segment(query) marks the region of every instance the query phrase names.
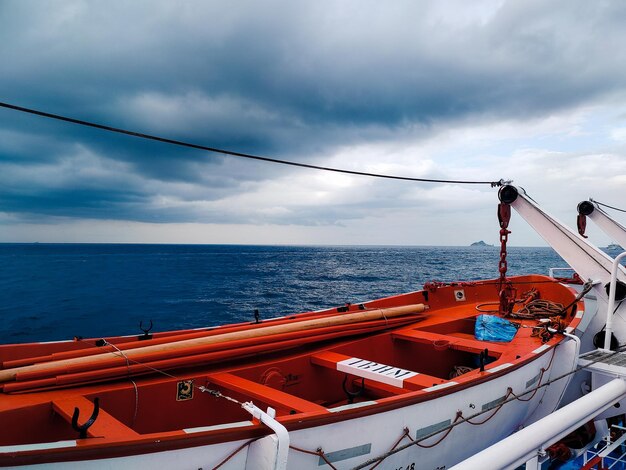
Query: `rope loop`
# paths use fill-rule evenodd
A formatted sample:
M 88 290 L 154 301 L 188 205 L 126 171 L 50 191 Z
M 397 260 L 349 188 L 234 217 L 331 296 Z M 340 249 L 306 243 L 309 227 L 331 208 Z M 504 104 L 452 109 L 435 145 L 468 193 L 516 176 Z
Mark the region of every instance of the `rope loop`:
M 314 451 L 312 451 L 294 446 L 290 445 L 290 449 L 303 453 L 311 455 L 315 455 L 319 457 L 329 466 L 334 470 L 338 470 L 337 469 L 326 456 L 322 448 L 323 447 L 319 447 Z
M 374 469 L 379 465 L 389 456 L 392 451 L 396 449 L 396 448 L 405 437 L 409 437 L 408 438 L 412 443 L 415 440 L 411 438 L 409 428 L 405 427 L 401 436 L 400 437 L 386 454 L 383 454 L 376 464 L 372 466 L 369 470 L 373 470 Z

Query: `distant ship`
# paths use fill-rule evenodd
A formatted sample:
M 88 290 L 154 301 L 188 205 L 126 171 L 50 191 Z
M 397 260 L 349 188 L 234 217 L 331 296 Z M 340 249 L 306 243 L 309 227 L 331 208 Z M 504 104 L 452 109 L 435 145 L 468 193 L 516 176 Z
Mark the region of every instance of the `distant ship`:
M 606 248 L 609 250 L 615 250 L 624 251 L 624 250 L 619 244 L 615 243 L 610 243 Z

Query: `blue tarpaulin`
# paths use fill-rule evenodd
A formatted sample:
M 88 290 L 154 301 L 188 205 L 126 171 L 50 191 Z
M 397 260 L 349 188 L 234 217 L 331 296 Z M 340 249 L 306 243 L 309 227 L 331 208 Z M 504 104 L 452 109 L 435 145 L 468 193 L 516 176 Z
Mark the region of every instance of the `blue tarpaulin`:
M 517 328 L 512 322 L 494 315 L 490 315 L 482 314 L 477 317 L 475 327 L 475 335 L 476 339 L 485 341 L 508 342 L 512 340 L 517 332 Z

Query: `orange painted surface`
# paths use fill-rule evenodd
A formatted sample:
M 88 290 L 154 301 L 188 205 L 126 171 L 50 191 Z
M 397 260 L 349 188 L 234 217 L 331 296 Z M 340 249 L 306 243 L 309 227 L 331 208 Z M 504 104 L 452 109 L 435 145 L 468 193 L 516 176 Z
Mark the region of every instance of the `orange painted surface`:
M 439 288 L 433 292 L 415 292 L 367 302 L 366 309 L 391 308 L 423 303 L 430 308 L 418 317 L 385 319 L 350 325 L 324 325 L 309 331 L 284 331 L 273 337 L 242 337 L 219 345 L 191 343 L 170 356 L 163 351 L 136 354 L 127 363 L 125 357 L 91 366 L 88 358 L 102 349 L 90 347 L 96 341 L 0 346 L 0 361 L 5 372 L 24 365 L 46 364 L 45 372 L 25 369 L 3 384 L 0 400 L 0 418 L 4 431 L 0 433 L 0 446 L 15 446 L 78 439 L 76 447 L 26 450 L 17 447 L 0 454 L 0 465 L 131 455 L 248 438 L 269 432 L 259 423 L 230 428 L 227 424 L 248 421 L 252 418 L 236 404 L 202 391 L 201 387 L 217 391 L 241 402 L 252 401 L 260 408 L 275 407 L 278 418 L 288 429 L 344 420 L 425 401 L 499 377 L 553 350 L 565 337 L 557 333 L 544 345 L 540 338 L 532 335 L 536 320 L 514 320 L 522 325 L 511 343 L 482 342 L 473 337 L 477 306 L 498 300 L 493 280 Z M 344 406 L 348 401 L 342 385 L 347 373 L 339 371 L 337 363 L 352 358 L 360 358 L 418 374 L 404 380 L 402 387 L 380 381 L 370 374 L 364 381 L 364 391 L 355 401 L 376 402 L 370 407 L 332 412 L 328 409 Z M 139 341 L 135 338 L 111 338 L 107 340 L 128 352 L 147 345 L 172 344 L 177 339 L 186 340 L 261 329 L 258 325 L 245 323 L 203 331 L 170 332 L 156 336 L 155 340 Z M 575 299 L 574 291 L 541 275 L 511 278 L 521 292 L 536 287 L 541 298 L 568 305 Z M 80 424 L 90 416 L 96 396 L 100 399 L 101 412 L 85 439 L 80 439 L 70 424 L 74 407 L 80 408 Z M 320 312 L 311 312 L 265 323 L 289 326 L 302 321 L 342 315 L 335 308 Z M 563 320 L 572 329 L 578 325 L 584 306 L 582 301 L 567 310 Z M 488 349 L 487 371 L 505 363 L 512 365 L 492 373 L 478 370 L 477 359 L 482 350 Z M 182 400 L 179 391 L 183 380 L 193 380 L 193 397 Z M 65 364 L 50 366 L 55 359 L 85 358 L 79 367 Z M 362 384 L 359 375 L 347 375 L 348 389 L 356 390 Z M 469 371 L 450 380 L 450 374 L 455 366 L 465 366 Z M 429 393 L 423 389 L 452 381 L 452 386 Z M 453 291 L 463 289 L 466 300 L 458 301 Z M 348 313 L 359 313 L 359 306 L 353 305 Z M 203 430 L 189 435 L 185 430 L 195 428 Z

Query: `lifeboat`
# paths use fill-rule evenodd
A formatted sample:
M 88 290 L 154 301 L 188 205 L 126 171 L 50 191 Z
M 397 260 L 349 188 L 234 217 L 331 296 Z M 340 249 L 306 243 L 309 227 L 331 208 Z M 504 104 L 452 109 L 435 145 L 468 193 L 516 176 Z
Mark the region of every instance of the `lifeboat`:
M 135 468 L 244 469 L 317 468 L 446 469 L 555 410 L 576 367 L 579 343 L 570 335 L 583 317 L 585 303 L 576 291 L 554 278 L 534 275 L 507 278 L 509 292 L 517 292 L 508 312 L 502 312 L 498 280 L 429 285 L 423 290 L 352 305 L 257 322 L 139 336 L 0 346 L 0 465 L 5 467 L 67 469 Z M 507 338 L 494 337 L 489 329 L 498 322 L 514 332 Z

